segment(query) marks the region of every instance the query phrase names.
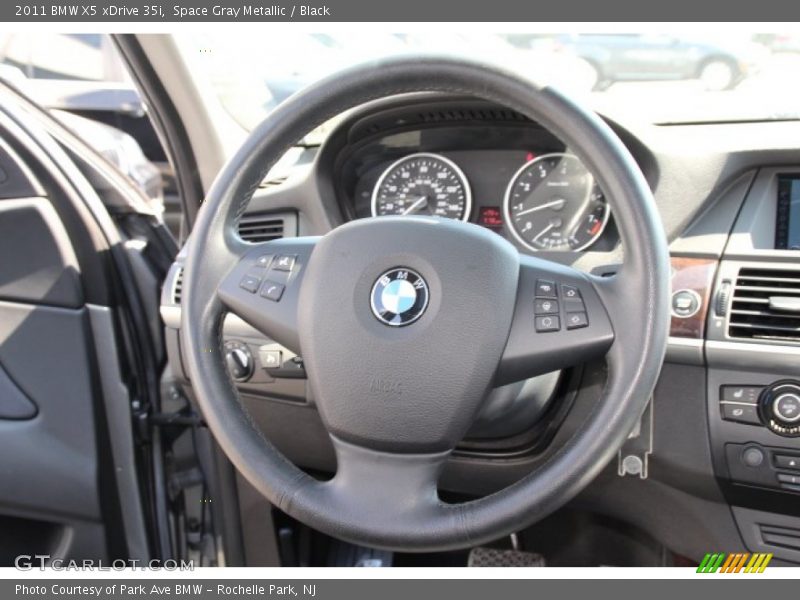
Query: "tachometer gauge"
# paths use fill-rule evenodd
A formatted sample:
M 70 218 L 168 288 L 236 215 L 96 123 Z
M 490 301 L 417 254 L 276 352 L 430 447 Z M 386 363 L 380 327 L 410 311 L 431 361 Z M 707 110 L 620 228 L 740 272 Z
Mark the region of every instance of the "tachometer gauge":
M 523 165 L 512 178 L 506 190 L 504 208 L 507 225 L 517 240 L 530 250 L 583 250 L 597 240 L 608 222 L 609 208 L 604 196 L 591 175 L 579 159 L 573 155 L 562 153 L 553 153 L 540 156 Z
M 399 215 L 429 215 L 459 219 L 466 221 L 469 217 L 471 209 L 471 194 L 469 184 L 464 174 L 455 163 L 441 155 L 429 153 L 417 153 L 405 157 L 390 165 L 378 179 L 372 194 L 372 216 Z

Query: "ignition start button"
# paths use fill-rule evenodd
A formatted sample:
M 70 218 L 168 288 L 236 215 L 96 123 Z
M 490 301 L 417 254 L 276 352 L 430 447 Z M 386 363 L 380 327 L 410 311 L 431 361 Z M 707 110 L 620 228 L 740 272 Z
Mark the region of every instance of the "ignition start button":
M 672 296 L 671 306 L 673 315 L 680 318 L 688 318 L 693 316 L 700 310 L 701 304 L 701 297 L 693 290 L 684 289 L 676 291 Z

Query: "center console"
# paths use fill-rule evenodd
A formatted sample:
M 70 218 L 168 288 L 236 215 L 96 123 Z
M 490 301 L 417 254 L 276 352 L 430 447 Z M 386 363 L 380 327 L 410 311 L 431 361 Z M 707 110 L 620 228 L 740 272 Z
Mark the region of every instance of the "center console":
M 709 429 L 715 470 L 750 551 L 772 552 L 779 558 L 800 563 L 800 168 L 762 169 L 755 178 L 738 217 L 718 268 L 707 319 L 705 353 L 708 367 L 707 388 Z

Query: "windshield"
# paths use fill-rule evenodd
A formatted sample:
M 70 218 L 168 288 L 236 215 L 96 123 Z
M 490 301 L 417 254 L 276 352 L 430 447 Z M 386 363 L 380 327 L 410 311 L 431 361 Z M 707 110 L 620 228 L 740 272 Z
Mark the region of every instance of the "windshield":
M 239 31 L 190 35 L 178 40 L 193 69 L 209 83 L 225 109 L 246 129 L 251 129 L 276 105 L 305 86 L 346 66 L 385 56 L 425 52 L 444 53 L 492 61 L 538 81 L 559 87 L 586 100 L 597 111 L 622 121 L 638 120 L 656 124 L 784 119 L 795 119 L 800 113 L 796 92 L 800 62 L 800 34 L 744 33 L 679 35 L 674 33 L 608 33 L 596 34 L 474 33 L 464 34 L 443 32 L 315 34 L 290 32 L 265 34 Z

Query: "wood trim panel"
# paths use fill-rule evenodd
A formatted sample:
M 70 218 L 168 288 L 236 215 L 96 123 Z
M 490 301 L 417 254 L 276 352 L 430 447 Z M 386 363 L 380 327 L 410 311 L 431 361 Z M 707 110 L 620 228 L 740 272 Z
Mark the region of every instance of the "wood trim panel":
M 670 330 L 670 335 L 676 337 L 698 339 L 703 339 L 715 273 L 718 265 L 718 261 L 711 259 L 671 257 L 672 273 L 672 292 L 683 290 L 691 290 L 698 294 L 700 301 L 700 308 L 692 317 L 683 318 L 672 314 Z

